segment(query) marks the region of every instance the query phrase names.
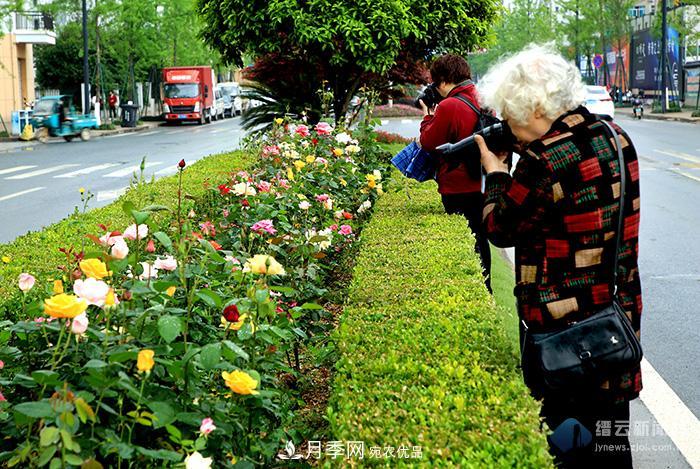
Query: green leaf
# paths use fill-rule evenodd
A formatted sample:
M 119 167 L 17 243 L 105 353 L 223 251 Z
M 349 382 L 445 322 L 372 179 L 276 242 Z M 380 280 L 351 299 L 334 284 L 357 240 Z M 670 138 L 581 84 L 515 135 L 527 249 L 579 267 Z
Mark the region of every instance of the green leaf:
M 37 465 L 40 467 L 45 465 L 49 462 L 56 452 L 57 448 L 54 444 L 46 448 L 42 451 L 38 460 L 37 461 Z
M 161 460 L 165 460 L 174 462 L 178 462 L 182 459 L 183 455 L 179 453 L 172 451 L 162 449 L 160 450 L 153 450 L 141 447 L 136 447 L 138 453 L 148 457 Z
M 39 370 L 31 373 L 32 378 L 37 384 L 42 385 L 52 385 L 60 383 L 60 381 L 58 378 L 58 373 L 48 370 Z
M 78 413 L 78 415 L 82 423 L 85 423 L 89 419 L 94 422 L 96 419 L 95 414 L 91 406 L 82 398 L 77 398 L 74 400 L 74 404 Z
M 60 436 L 58 428 L 54 427 L 44 427 L 40 433 L 40 446 L 45 447 L 43 446 L 48 446 L 58 442 Z M 51 458 L 49 457 L 46 462 Z
M 156 401 L 148 404 L 148 407 L 153 411 L 155 415 L 154 424 L 154 428 L 160 428 L 170 424 L 175 421 L 176 417 L 176 413 L 170 404 L 164 402 L 160 402 Z
M 66 462 L 72 465 L 78 466 L 82 465 L 83 461 L 83 460 L 80 456 L 73 454 L 68 454 L 65 458 Z
M 92 458 L 85 461 L 81 464 L 81 469 L 103 469 L 103 465 L 99 462 Z
M 221 355 L 221 343 L 210 343 L 203 347 L 200 353 L 200 362 L 202 366 L 206 371 L 213 368 L 220 363 Z
M 142 211 L 132 210 L 132 212 L 131 213 L 137 225 L 144 224 L 148 219 L 151 213 Z
M 164 247 L 169 251 L 171 250 L 172 246 L 172 242 L 168 235 L 162 231 L 158 231 L 153 234 L 154 238 L 158 240 L 163 247 Z
M 243 325 L 237 332 L 237 337 L 242 341 L 249 340 L 252 336 L 252 328 L 250 323 L 246 321 Z
M 109 362 L 114 363 L 122 363 L 126 361 L 133 360 L 137 357 L 138 351 L 125 351 L 123 352 L 118 352 L 114 353 L 109 356 Z
M 132 213 L 135 209 L 135 205 L 130 201 L 125 201 L 122 205 L 122 209 L 123 211 L 130 220 L 133 216 Z
M 90 368 L 96 369 L 106 367 L 108 366 L 108 363 L 104 362 L 103 360 L 95 359 L 91 359 L 84 365 L 84 369 L 85 368 L 91 369 Z
M 159 318 L 158 323 L 158 330 L 162 338 L 168 343 L 172 342 L 172 341 L 179 336 L 182 330 L 182 323 L 179 318 L 174 316 L 167 315 Z
M 221 309 L 223 301 L 219 295 L 209 289 L 202 289 L 197 292 L 196 295 L 199 298 L 210 307 L 215 308 Z
M 239 357 L 247 361 L 250 359 L 249 354 L 242 349 L 241 347 L 229 340 L 225 340 L 222 342 L 226 347 L 224 350 L 224 354 L 227 355 L 227 359 L 233 361 Z M 230 357 L 226 352 L 227 350 L 233 353 L 233 358 Z
M 41 401 L 37 402 L 31 402 L 21 403 L 14 406 L 15 411 L 27 416 L 35 418 L 49 418 L 54 416 L 54 412 L 49 402 L 47 401 Z
M 49 468 L 50 469 L 61 469 L 63 465 L 63 463 L 61 459 L 59 458 L 53 458 L 51 461 Z
M 318 310 L 323 309 L 323 307 L 315 303 L 304 303 L 301 307 L 301 309 L 312 310 Z

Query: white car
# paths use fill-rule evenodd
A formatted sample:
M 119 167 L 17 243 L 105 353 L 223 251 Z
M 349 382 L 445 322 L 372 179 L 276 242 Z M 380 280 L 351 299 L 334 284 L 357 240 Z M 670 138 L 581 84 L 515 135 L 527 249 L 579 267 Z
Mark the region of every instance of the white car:
M 217 85 L 224 95 L 228 95 L 231 99 L 232 103 L 231 109 L 226 111 L 232 116 L 235 115 L 240 115 L 242 111 L 242 100 L 240 96 L 241 92 L 239 84 L 236 82 L 223 82 Z
M 607 115 L 614 119 L 615 111 L 614 104 L 612 99 L 604 86 L 590 86 L 590 85 L 585 87 L 587 92 L 585 102 L 585 107 L 592 113 L 596 114 Z
M 212 119 L 214 120 L 223 119 L 225 116 L 225 105 L 222 93 L 219 89 L 215 89 L 214 105 L 212 109 Z

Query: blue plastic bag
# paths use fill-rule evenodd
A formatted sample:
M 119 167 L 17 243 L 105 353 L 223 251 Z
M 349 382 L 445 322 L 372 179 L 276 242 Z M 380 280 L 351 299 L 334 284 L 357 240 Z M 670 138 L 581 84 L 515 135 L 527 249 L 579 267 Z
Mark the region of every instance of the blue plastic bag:
M 396 155 L 392 158 L 391 163 L 403 174 L 407 177 L 412 178 L 420 182 L 435 179 L 436 173 L 436 160 L 431 154 L 419 147 L 415 141 L 409 144 Z

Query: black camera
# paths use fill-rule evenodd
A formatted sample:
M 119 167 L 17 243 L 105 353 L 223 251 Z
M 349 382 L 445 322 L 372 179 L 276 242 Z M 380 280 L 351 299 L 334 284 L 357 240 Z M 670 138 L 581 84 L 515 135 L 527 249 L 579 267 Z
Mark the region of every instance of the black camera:
M 438 103 L 444 99 L 437 90 L 437 83 L 430 83 L 424 90 L 414 101 L 414 106 L 420 109 L 422 108 L 420 102 L 421 101 L 430 109 L 434 108 Z
M 517 142 L 508 125 L 505 121 L 501 121 L 493 117 L 493 120 L 498 121 L 493 124 L 482 128 L 471 135 L 455 143 L 446 143 L 441 145 L 436 148 L 449 161 L 452 166 L 456 167 L 460 162 L 464 162 L 471 177 L 475 179 L 479 179 L 482 171 L 481 164 L 481 155 L 479 147 L 475 140 L 475 135 L 481 135 L 485 141 L 488 148 L 495 153 L 510 152 L 514 151 Z M 508 159 L 507 164 L 510 169 L 512 162 L 512 153 Z

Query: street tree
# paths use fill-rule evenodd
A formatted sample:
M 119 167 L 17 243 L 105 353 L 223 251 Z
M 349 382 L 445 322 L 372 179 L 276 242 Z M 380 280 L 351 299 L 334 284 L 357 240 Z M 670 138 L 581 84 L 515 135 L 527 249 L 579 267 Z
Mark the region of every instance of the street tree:
M 325 80 L 332 94 L 335 117 L 338 122 L 346 115 L 352 97 L 363 84 L 369 74 L 385 75 L 394 66 L 401 51 L 409 51 L 413 57 L 424 58 L 445 51 L 466 53 L 482 45 L 495 18 L 500 2 L 496 0 L 320 0 L 312 2 L 300 2 L 285 0 L 198 0 L 200 12 L 207 27 L 202 33 L 208 43 L 220 52 L 223 60 L 242 65 L 241 57 L 247 53 L 257 57 L 272 53 L 303 58 L 310 69 L 322 64 L 321 75 L 313 77 L 317 89 Z

